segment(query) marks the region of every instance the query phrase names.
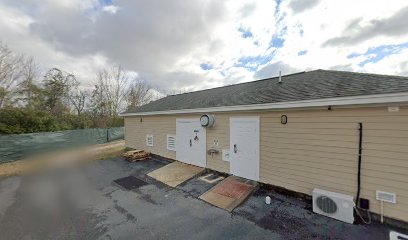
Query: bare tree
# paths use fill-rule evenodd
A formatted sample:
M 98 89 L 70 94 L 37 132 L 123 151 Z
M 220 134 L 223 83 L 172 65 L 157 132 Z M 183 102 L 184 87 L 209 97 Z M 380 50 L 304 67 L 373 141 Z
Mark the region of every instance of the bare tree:
M 69 94 L 69 97 L 70 101 L 74 108 L 78 116 L 80 116 L 84 109 L 86 105 L 86 100 L 89 95 L 89 94 L 86 90 L 82 89 L 80 89 L 79 82 L 77 85 L 72 88 Z
M 128 73 L 124 71 L 120 65 L 119 66 L 106 69 L 100 71 L 97 75 L 97 84 L 99 88 L 100 93 L 104 95 L 104 101 L 105 105 L 109 108 L 109 113 L 111 116 L 115 116 L 126 108 L 126 104 L 125 103 L 128 92 L 128 86 L 130 78 Z
M 137 107 L 141 106 L 155 99 L 156 97 L 153 92 L 151 87 L 144 81 L 139 79 L 136 80 L 135 79 L 131 85 L 130 85 L 127 97 L 127 109 L 133 109 Z
M 97 72 L 97 74 L 94 88 L 91 95 L 91 101 L 90 99 L 89 109 L 91 113 L 95 123 L 97 127 L 106 128 L 108 123 L 108 119 L 111 114 L 110 113 L 111 105 L 108 100 L 107 93 L 108 86 L 106 86 L 105 82 L 104 71 Z
M 18 81 L 21 80 L 21 75 L 22 71 L 21 66 L 23 65 L 24 57 L 23 55 L 18 55 L 14 53 L 4 44 L 0 41 L 0 108 L 4 106 L 7 101 L 11 100 L 12 95 L 15 93 L 15 89 L 18 84 Z
M 18 96 L 16 97 L 15 102 L 24 104 L 28 108 L 34 108 L 39 106 L 38 101 L 42 94 L 40 87 L 36 83 L 38 79 L 39 73 L 38 66 L 34 60 L 35 59 L 31 57 L 23 60 L 23 64 L 21 67 L 21 81 L 17 87 L 17 92 Z

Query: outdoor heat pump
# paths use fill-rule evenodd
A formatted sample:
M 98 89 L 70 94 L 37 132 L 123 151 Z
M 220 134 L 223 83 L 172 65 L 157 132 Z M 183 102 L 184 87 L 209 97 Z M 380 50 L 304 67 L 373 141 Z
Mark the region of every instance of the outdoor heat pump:
M 313 212 L 329 217 L 342 221 L 352 224 L 354 221 L 353 211 L 355 205 L 352 198 L 354 197 L 338 193 L 327 191 L 315 188 L 313 191 Z

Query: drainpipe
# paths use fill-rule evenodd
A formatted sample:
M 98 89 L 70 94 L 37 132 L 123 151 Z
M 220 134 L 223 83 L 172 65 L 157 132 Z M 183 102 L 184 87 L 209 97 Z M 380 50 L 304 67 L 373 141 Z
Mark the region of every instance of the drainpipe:
M 359 208 L 360 210 L 359 204 L 360 200 L 361 180 L 361 174 L 362 154 L 362 150 L 363 130 L 363 126 L 362 122 L 360 122 L 358 123 L 359 129 L 359 138 L 358 157 L 358 167 L 357 186 L 358 184 L 356 199 L 356 205 L 354 208 L 357 214 L 360 218 L 365 224 L 370 224 L 371 222 L 371 217 L 370 213 L 368 209 L 363 210 L 366 211 L 368 218 L 368 220 L 365 220 L 361 214 Z
M 359 128 L 359 141 L 358 158 L 358 175 L 357 182 L 358 186 L 356 198 L 356 204 L 358 207 L 360 197 L 361 181 L 361 171 L 362 153 L 362 140 L 363 134 L 362 136 L 363 130 L 363 125 L 361 121 L 359 124 L 358 122 Z

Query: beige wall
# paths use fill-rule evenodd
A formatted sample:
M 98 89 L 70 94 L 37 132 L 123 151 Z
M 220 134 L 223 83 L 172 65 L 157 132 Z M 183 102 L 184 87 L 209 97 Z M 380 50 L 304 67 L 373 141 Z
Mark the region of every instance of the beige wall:
M 361 197 L 370 199 L 371 211 L 379 213 L 379 204 L 375 199 L 375 190 L 379 190 L 397 193 L 397 204 L 385 204 L 384 212 L 386 216 L 408 221 L 408 107 L 401 107 L 399 112 L 388 112 L 386 107 L 372 108 L 320 110 L 245 113 L 215 113 L 216 123 L 215 127 L 207 129 L 207 148 L 212 147 L 214 138 L 219 140 L 219 150 L 229 148 L 229 116 L 260 116 L 260 145 L 260 181 L 311 195 L 313 188 L 320 188 L 355 196 L 357 182 L 358 122 L 363 122 L 363 139 L 362 182 Z M 164 116 L 144 116 L 141 123 L 139 117 L 125 117 L 125 137 L 127 146 L 139 149 L 144 149 L 169 158 L 175 158 L 175 152 L 166 150 L 166 134 L 175 134 L 176 118 L 200 117 L 197 115 L 178 115 Z M 207 155 L 207 168 L 229 173 L 229 162 L 223 162 L 220 154 L 213 157 Z M 146 147 L 145 140 L 146 134 L 154 134 L 154 147 Z M 283 113 L 288 116 L 288 124 L 284 125 L 280 124 L 280 117 Z

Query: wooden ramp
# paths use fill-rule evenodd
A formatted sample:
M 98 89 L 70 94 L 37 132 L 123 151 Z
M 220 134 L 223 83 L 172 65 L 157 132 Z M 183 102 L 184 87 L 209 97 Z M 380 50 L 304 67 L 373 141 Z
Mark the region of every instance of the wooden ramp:
M 196 176 L 206 169 L 199 167 L 175 161 L 175 162 L 169 164 L 165 166 L 155 170 L 147 174 L 149 176 L 172 187 L 175 187 L 180 184 Z
M 247 199 L 250 195 L 256 188 L 259 184 L 257 182 L 241 178 L 234 176 L 230 176 L 203 194 L 199 198 L 213 205 L 231 212 L 238 206 Z

